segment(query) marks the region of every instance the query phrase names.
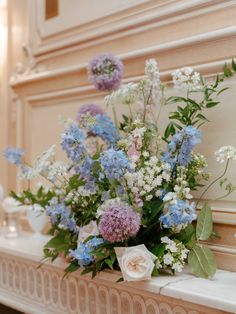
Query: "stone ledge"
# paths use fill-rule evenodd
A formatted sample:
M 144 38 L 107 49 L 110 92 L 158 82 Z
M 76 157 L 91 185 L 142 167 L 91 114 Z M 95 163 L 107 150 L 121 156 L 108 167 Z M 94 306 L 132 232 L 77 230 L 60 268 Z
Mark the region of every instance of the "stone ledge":
M 162 276 L 154 278 L 150 281 L 145 281 L 137 283 L 115 283 L 120 277 L 120 272 L 101 272 L 93 281 L 89 275 L 81 276 L 79 271 L 62 280 L 64 274 L 65 262 L 59 260 L 54 263 L 45 263 L 42 267 L 37 268 L 42 258 L 42 246 L 48 239 L 47 235 L 37 239 L 30 235 L 23 235 L 16 239 L 6 239 L 0 236 L 0 302 L 29 314 L 78 313 L 98 313 L 102 314 L 119 313 L 148 314 L 177 313 L 199 314 L 208 313 L 236 313 L 236 297 L 235 293 L 236 273 L 219 270 L 213 280 L 206 280 L 194 277 L 186 271 L 176 276 Z

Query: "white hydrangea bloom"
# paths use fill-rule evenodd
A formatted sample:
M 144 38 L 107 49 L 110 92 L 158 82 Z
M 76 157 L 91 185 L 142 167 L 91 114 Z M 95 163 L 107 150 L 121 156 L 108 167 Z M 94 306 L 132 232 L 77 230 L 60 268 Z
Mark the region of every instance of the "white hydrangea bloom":
M 174 85 L 175 88 L 180 89 L 187 89 L 191 91 L 198 90 L 201 88 L 201 80 L 200 75 L 198 72 L 194 72 L 192 68 L 190 67 L 184 67 L 180 69 L 178 69 L 172 72 L 172 76 Z
M 217 162 L 222 163 L 223 163 L 228 160 L 236 160 L 236 148 L 235 148 L 232 146 L 224 146 L 219 149 L 219 150 L 215 152 L 215 155 Z

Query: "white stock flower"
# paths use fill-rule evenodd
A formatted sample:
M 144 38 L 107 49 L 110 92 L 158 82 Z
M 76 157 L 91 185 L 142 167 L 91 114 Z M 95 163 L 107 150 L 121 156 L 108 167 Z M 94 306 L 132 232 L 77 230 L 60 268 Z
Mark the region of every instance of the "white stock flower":
M 231 160 L 236 160 L 236 148 L 235 148 L 232 146 L 224 146 L 219 149 L 219 150 L 215 152 L 215 155 L 217 162 L 222 163 L 228 160 L 233 159 Z
M 79 233 L 78 241 L 78 245 L 83 242 L 90 236 L 95 236 L 99 235 L 99 232 L 98 227 L 96 221 L 90 221 L 90 223 L 80 228 Z
M 146 61 L 145 66 L 145 73 L 147 76 L 149 80 L 150 89 L 151 91 L 151 100 L 154 105 L 157 104 L 158 104 L 160 96 L 160 75 L 157 63 L 158 62 L 154 59 L 150 59 Z
M 131 247 L 119 247 L 115 248 L 115 250 L 119 265 L 122 272 L 123 277 L 125 281 L 135 281 L 146 280 L 151 279 L 151 275 L 154 267 L 154 261 L 156 260 L 156 256 L 149 251 L 148 251 L 144 244 Z
M 200 89 L 201 85 L 200 87 L 201 82 L 200 75 L 198 72 L 194 72 L 192 68 L 190 67 L 184 67 L 180 69 L 178 69 L 172 72 L 172 76 L 174 85 L 175 88 L 180 89 L 188 89 L 193 91 L 196 90 Z

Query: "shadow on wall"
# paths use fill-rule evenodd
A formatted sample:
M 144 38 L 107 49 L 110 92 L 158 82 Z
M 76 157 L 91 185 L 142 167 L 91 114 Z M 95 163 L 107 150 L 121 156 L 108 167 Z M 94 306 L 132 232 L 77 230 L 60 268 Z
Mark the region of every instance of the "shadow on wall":
M 1 304 L 0 305 L 0 313 L 3 314 L 23 314 L 23 313 L 13 309 L 5 306 Z

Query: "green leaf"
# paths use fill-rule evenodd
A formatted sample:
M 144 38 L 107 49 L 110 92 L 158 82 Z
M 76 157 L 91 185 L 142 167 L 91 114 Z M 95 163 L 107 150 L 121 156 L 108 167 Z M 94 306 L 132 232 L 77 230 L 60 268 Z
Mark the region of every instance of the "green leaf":
M 207 108 L 211 108 L 219 104 L 219 102 L 208 102 L 206 105 Z
M 214 255 L 211 250 L 207 247 L 202 245 L 196 245 L 190 252 L 188 256 L 188 263 L 191 271 L 197 276 L 203 278 L 212 278 L 214 275 L 216 271 L 216 263 Z
M 163 255 L 165 250 L 165 246 L 166 247 L 164 243 L 162 243 L 152 248 L 151 251 L 154 255 L 158 257 Z
M 236 65 L 233 59 L 232 60 L 232 68 L 236 73 Z
M 125 281 L 124 280 L 122 277 L 120 278 L 115 282 L 117 283 Z
M 78 270 L 80 267 L 79 265 L 73 262 L 64 270 L 66 273 L 71 273 Z
M 105 263 L 108 265 L 111 270 L 113 270 L 113 264 L 111 260 L 109 259 L 105 259 Z
M 211 236 L 213 229 L 212 213 L 211 208 L 208 204 L 204 204 L 204 205 L 199 214 L 197 219 L 196 234 L 197 240 L 206 240 Z
M 232 71 L 228 68 L 227 63 L 225 63 L 223 69 L 223 70 L 225 77 L 231 77 L 233 75 Z

